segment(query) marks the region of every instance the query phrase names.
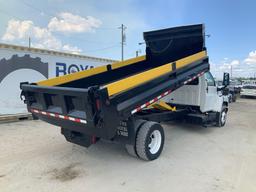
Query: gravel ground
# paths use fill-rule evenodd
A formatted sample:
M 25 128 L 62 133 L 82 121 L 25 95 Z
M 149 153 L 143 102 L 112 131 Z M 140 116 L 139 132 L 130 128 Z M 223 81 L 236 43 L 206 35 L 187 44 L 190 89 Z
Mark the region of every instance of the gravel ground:
M 193 125 L 184 124 L 180 125 L 172 124 L 164 124 L 166 136 L 166 143 L 161 157 L 157 160 L 150 162 L 146 162 L 129 156 L 123 147 L 115 144 L 100 142 L 88 149 L 66 142 L 64 138 L 60 133 L 60 129 L 40 121 L 27 121 L 5 124 L 0 124 L 0 192 L 22 191 L 27 192 L 43 191 L 47 192 L 62 191 L 102 191 L 106 192 L 125 191 L 171 191 L 176 192 L 185 191 L 204 192 L 219 191 L 252 192 L 256 191 L 256 99 L 240 99 L 230 106 L 228 121 L 224 128 L 203 128 Z

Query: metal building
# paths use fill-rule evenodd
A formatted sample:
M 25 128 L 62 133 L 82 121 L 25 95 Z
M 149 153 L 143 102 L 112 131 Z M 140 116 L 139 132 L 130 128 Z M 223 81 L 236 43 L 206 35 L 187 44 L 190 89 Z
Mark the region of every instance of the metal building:
M 47 79 L 53 77 L 59 76 L 83 70 L 106 64 L 114 63 L 114 60 L 87 56 L 49 50 L 41 49 L 5 44 L 0 44 L 0 114 L 10 114 L 26 112 L 26 110 L 19 97 L 20 94 L 19 83 L 24 81 L 35 82 L 39 80 Z

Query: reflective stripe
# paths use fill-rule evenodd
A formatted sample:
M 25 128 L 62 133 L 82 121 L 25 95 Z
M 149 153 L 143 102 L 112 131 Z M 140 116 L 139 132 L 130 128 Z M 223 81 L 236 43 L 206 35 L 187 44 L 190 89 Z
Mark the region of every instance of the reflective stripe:
M 153 103 L 159 100 L 167 95 L 171 93 L 171 90 L 169 90 L 161 94 L 155 98 L 144 104 L 131 111 L 131 114 L 133 114 L 142 110 L 143 108 L 147 107 Z M 202 72 L 198 74 L 199 75 L 194 76 L 191 78 L 185 81 L 184 80 L 184 85 L 190 82 L 198 77 L 202 76 L 205 72 L 205 71 Z
M 205 72 L 202 72 L 197 75 L 185 81 L 184 84 L 185 85 L 199 77 L 203 75 Z
M 153 99 L 148 102 L 147 102 L 142 105 L 131 111 L 131 114 L 133 114 L 137 112 L 142 110 L 143 108 L 148 107 L 148 106 L 162 98 L 171 93 L 171 90 L 169 90 L 165 92 Z
M 58 118 L 72 121 L 84 124 L 88 123 L 87 122 L 85 119 L 81 119 L 67 116 L 57 114 L 53 113 L 51 113 L 47 112 L 34 109 L 30 109 L 30 112 L 33 113 L 41 114 L 47 116 Z

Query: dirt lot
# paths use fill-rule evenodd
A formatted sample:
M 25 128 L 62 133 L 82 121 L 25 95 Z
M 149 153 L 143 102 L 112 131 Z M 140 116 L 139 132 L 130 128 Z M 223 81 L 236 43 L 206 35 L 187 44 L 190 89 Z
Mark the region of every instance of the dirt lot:
M 0 124 L 0 191 L 20 191 L 28 192 L 43 191 L 47 192 L 62 191 L 112 191 L 171 191 L 175 192 L 186 191 L 192 191 L 197 192 L 222 191 L 252 192 L 256 190 L 256 99 L 241 99 L 231 105 L 227 125 L 222 128 L 202 128 L 197 126 L 185 125 L 165 124 L 166 142 L 162 155 L 158 160 L 151 162 L 145 162 L 129 156 L 123 147 L 115 144 L 100 142 L 88 149 L 66 142 L 64 138 L 60 133 L 60 129 L 40 121 L 28 121 L 6 124 Z

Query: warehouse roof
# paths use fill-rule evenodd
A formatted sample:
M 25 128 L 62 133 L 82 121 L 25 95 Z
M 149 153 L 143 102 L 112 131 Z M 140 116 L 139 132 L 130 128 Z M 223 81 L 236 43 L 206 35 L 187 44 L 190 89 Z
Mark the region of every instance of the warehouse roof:
M 95 57 L 83 55 L 70 53 L 57 51 L 44 49 L 34 48 L 30 48 L 28 47 L 15 45 L 7 44 L 0 43 L 0 49 L 10 49 L 22 51 L 27 51 L 37 53 L 47 54 L 59 56 L 64 56 L 78 58 L 83 59 L 87 59 L 99 61 L 110 62 L 116 62 L 116 60 Z

